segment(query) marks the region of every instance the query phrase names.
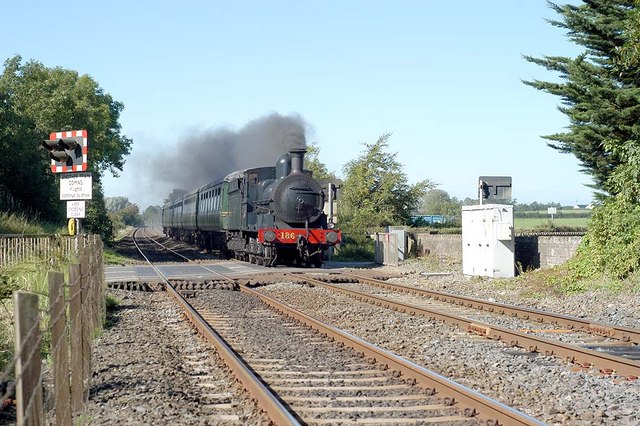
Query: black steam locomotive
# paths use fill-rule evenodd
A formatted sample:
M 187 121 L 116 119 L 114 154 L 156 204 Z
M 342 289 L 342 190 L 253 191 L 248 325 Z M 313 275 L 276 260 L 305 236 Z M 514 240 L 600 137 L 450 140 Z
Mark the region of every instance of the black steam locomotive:
M 294 149 L 283 155 L 273 167 L 252 168 L 231 173 L 221 182 L 207 184 L 164 206 L 162 212 L 162 222 L 164 233 L 170 237 L 194 244 L 203 249 L 222 249 L 235 258 L 266 266 L 280 264 L 308 266 L 322 266 L 325 251 L 340 242 L 341 234 L 323 211 L 326 198 L 332 206 L 333 188 L 330 184 L 325 189 L 312 177 L 311 172 L 303 170 L 305 149 Z

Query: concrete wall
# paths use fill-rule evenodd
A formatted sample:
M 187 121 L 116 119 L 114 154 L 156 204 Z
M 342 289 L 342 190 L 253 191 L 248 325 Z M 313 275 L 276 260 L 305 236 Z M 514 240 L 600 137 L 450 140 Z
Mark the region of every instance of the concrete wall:
M 574 255 L 583 235 L 532 235 L 515 237 L 515 264 L 520 264 L 523 270 L 543 268 L 548 268 L 565 262 Z M 440 234 L 414 233 L 416 240 L 416 252 L 418 256 L 432 255 L 458 263 L 462 263 L 462 234 Z

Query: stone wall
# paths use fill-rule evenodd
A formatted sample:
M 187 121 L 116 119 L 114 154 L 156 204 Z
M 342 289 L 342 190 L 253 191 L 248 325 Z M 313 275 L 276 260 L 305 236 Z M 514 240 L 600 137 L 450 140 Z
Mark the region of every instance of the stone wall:
M 543 268 L 548 268 L 565 262 L 574 255 L 583 235 L 564 234 L 566 235 L 524 235 L 515 237 L 515 261 L 523 270 Z M 416 252 L 418 256 L 432 255 L 458 263 L 462 263 L 462 234 L 442 234 L 414 233 L 416 240 Z
M 517 264 L 519 262 L 523 270 L 534 269 L 545 269 L 565 262 L 573 256 L 582 238 L 582 235 L 526 235 L 515 237 L 515 259 Z
M 412 233 L 416 238 L 416 243 L 417 247 L 415 252 L 419 257 L 429 255 L 437 256 L 442 259 L 446 259 L 458 263 L 462 263 L 462 234 L 440 234 L 418 233 Z

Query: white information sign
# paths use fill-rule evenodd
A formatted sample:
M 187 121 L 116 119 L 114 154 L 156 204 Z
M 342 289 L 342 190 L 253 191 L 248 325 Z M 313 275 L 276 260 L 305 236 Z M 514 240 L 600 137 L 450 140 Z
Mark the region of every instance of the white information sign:
M 85 201 L 83 200 L 81 201 L 67 201 L 67 218 L 85 218 Z
M 548 213 L 549 215 L 553 215 L 557 213 L 557 208 L 555 207 L 549 207 L 548 209 Z
M 61 174 L 60 179 L 60 200 L 92 200 L 92 174 L 88 172 L 81 172 L 79 173 L 69 173 Z

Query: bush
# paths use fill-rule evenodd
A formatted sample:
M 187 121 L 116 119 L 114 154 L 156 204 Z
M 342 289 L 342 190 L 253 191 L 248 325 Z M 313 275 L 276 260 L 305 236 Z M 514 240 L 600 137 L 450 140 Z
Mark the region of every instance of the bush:
M 581 292 L 591 288 L 606 288 L 613 291 L 618 291 L 624 288 L 635 288 L 640 287 L 637 282 L 640 271 L 640 205 L 627 201 L 621 197 L 613 197 L 594 209 L 592 222 L 574 257 L 561 267 L 549 280 L 549 284 L 563 292 Z
M 342 261 L 374 261 L 374 244 L 373 240 L 366 238 L 357 239 L 345 237 L 343 235 L 343 240 L 339 248 L 336 248 L 333 256 L 333 260 Z
M 601 206 L 597 207 L 594 212 L 592 223 L 575 256 L 570 265 L 576 278 L 584 278 L 605 274 L 617 279 L 624 279 L 631 273 L 640 269 L 640 205 L 628 202 L 621 198 L 616 197 L 608 200 Z

